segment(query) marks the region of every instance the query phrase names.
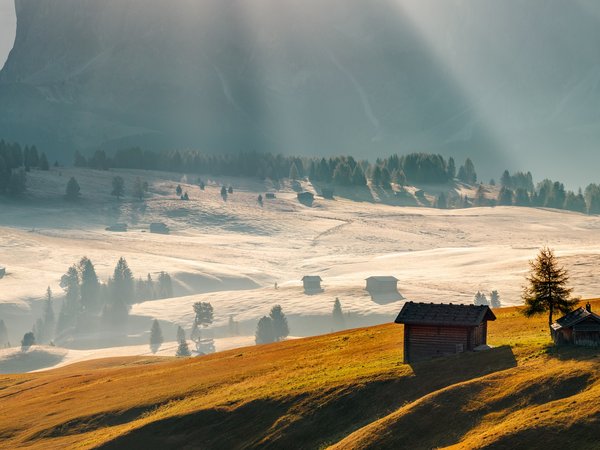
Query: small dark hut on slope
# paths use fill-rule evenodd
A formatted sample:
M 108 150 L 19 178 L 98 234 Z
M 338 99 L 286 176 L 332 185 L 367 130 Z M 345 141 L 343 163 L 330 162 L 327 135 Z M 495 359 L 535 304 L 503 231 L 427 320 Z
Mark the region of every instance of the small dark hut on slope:
M 323 292 L 321 285 L 322 280 L 320 276 L 304 276 L 302 279 L 305 294 L 315 294 Z
M 582 307 L 570 313 L 559 319 L 551 326 L 553 339 L 556 345 L 565 344 L 571 344 L 589 347 L 600 347 L 600 315 L 596 314 L 592 311 L 591 305 L 588 303 L 585 308 Z
M 422 303 L 407 302 L 404 306 L 396 319 L 395 323 L 404 324 L 404 363 L 410 363 L 472 350 L 487 343 L 487 321 L 497 320 L 489 306 Z

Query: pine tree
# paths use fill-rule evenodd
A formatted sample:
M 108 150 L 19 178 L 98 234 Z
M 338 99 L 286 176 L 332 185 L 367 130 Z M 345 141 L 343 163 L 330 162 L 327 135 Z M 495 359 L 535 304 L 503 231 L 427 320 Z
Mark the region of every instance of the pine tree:
M 572 288 L 566 287 L 569 279 L 568 272 L 563 267 L 559 266 L 558 262 L 553 250 L 547 247 L 543 247 L 539 252 L 535 260 L 530 261 L 530 272 L 526 279 L 528 283 L 523 292 L 522 297 L 525 303 L 525 307 L 522 311 L 526 317 L 530 317 L 548 312 L 548 324 L 551 332 L 552 330 L 553 316 L 555 312 L 560 312 L 565 314 L 573 310 L 580 299 L 570 297 L 572 293 Z
M 158 298 L 163 299 L 169 298 L 173 297 L 173 291 L 172 280 L 169 274 L 165 272 L 160 272 L 158 276 Z
M 447 209 L 448 207 L 448 201 L 446 196 L 443 192 L 438 195 L 438 196 L 435 203 L 436 208 L 443 209 Z
M 30 332 L 25 333 L 23 338 L 21 341 L 21 345 L 22 351 L 25 351 L 30 347 L 36 343 L 35 337 L 34 333 L 30 331 Z
M 264 315 L 258 322 L 256 331 L 255 336 L 255 340 L 256 344 L 263 344 L 275 342 L 276 340 L 273 328 L 273 322 L 271 318 Z
M 123 178 L 119 176 L 115 176 L 112 181 L 112 189 L 111 194 L 112 196 L 116 196 L 118 200 L 123 196 L 125 191 L 124 182 Z
M 56 334 L 58 335 L 68 329 L 76 325 L 77 320 L 81 307 L 80 298 L 79 274 L 76 266 L 72 265 L 68 270 L 66 274 L 61 277 L 60 286 L 65 292 L 65 296 L 62 303 L 57 324 Z
M 43 152 L 42 151 L 39 162 L 39 166 L 40 170 L 44 171 L 48 171 L 49 169 L 49 165 L 46 154 Z
M 74 177 L 71 177 L 68 182 L 66 188 L 66 193 L 65 195 L 67 199 L 72 201 L 77 199 L 80 195 L 80 187 L 78 183 Z
M 497 290 L 493 290 L 490 294 L 490 304 L 491 308 L 499 308 L 501 307 L 501 303 L 500 296 Z
M 121 256 L 114 270 L 113 277 L 109 279 L 109 283 L 110 299 L 103 312 L 104 317 L 111 325 L 119 327 L 124 326 L 127 320 L 129 309 L 135 298 L 135 284 L 133 275 L 125 259 Z
M 140 177 L 137 177 L 134 182 L 133 191 L 133 195 L 141 201 L 143 200 L 144 196 L 146 190 L 142 181 Z
M 177 331 L 177 336 L 178 348 L 176 352 L 176 357 L 187 357 L 192 356 L 188 346 L 185 334 L 185 332 L 180 325 Z
M 298 180 L 299 176 L 298 170 L 297 166 L 295 162 L 292 162 L 289 173 L 289 179 L 292 180 Z
M 98 300 L 99 286 L 100 284 L 93 264 L 89 258 L 83 257 L 79 263 L 81 299 L 82 308 L 87 312 L 91 313 L 95 313 L 99 311 L 100 307 Z
M 150 332 L 150 348 L 153 353 L 157 352 L 164 341 L 161 328 L 159 323 L 157 319 L 154 319 Z
M 233 315 L 229 315 L 228 326 L 228 333 L 231 337 L 240 335 L 239 334 L 239 326 L 238 322 L 236 322 Z
M 332 314 L 332 319 L 334 330 L 338 331 L 345 328 L 345 318 L 343 314 L 340 300 L 336 297 L 334 304 Z
M 453 157 L 450 157 L 448 161 L 447 170 L 448 180 L 453 180 L 456 176 L 456 166 L 455 161 Z
M 55 327 L 56 327 L 52 292 L 50 287 L 48 287 L 46 293 L 46 297 L 44 303 L 42 320 L 43 324 L 43 336 L 46 341 L 51 342 L 54 338 Z
M 279 341 L 285 338 L 289 335 L 289 328 L 285 314 L 284 314 L 280 305 L 275 305 L 271 310 L 269 315 L 272 321 L 273 332 L 274 340 Z
M 479 291 L 475 294 L 474 303 L 477 306 L 489 306 L 488 300 L 485 294 Z
M 503 186 L 500 191 L 498 197 L 498 204 L 501 205 L 505 206 L 509 206 L 513 204 L 513 193 L 511 189 L 505 186 Z
M 0 347 L 5 347 L 7 346 L 9 341 L 7 328 L 3 320 L 0 319 Z
M 182 188 L 181 185 L 178 184 L 176 188 L 176 193 L 179 198 L 181 196 L 183 191 L 182 192 Z

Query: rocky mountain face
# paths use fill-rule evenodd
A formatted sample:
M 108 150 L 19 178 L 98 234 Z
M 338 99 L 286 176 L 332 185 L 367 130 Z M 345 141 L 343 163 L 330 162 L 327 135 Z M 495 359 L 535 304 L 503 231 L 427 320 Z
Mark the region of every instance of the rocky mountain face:
M 556 160 L 540 172 L 545 176 L 574 156 L 589 156 L 600 138 L 600 52 L 600 8 L 590 1 L 564 2 L 557 0 L 447 0 L 327 0 L 59 0 L 16 0 L 17 28 L 16 43 L 0 76 L 0 137 L 36 145 L 68 163 L 74 150 L 113 149 L 134 145 L 155 149 L 188 147 L 217 152 L 248 150 L 306 154 L 347 154 L 372 158 L 394 152 L 432 151 L 463 158 L 470 155 L 481 169 L 498 176 L 504 168 L 529 168 L 543 156 Z

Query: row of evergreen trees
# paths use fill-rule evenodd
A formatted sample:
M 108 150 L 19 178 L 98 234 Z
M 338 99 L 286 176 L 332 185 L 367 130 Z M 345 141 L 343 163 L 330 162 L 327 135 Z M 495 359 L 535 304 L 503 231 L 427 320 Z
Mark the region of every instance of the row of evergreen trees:
M 408 182 L 438 184 L 447 182 L 457 176 L 463 182 L 472 184 L 478 181 L 474 165 L 469 158 L 457 171 L 453 157 L 447 161 L 439 154 L 416 153 L 402 156 L 394 155 L 386 159 L 378 159 L 374 165 L 366 161 L 356 161 L 352 156 L 341 156 L 326 158 L 316 158 L 276 155 L 268 153 L 206 154 L 195 151 L 152 152 L 138 148 L 118 150 L 111 158 L 103 150 L 96 151 L 90 158 L 86 158 L 80 152 L 75 152 L 74 163 L 76 167 L 90 167 L 96 169 L 122 168 L 154 170 L 166 170 L 176 172 L 206 173 L 216 175 L 256 177 L 276 180 L 287 178 L 294 180 L 308 177 L 311 181 L 349 186 L 365 186 L 369 178 L 375 186 L 387 187 L 393 182 L 403 185 Z
M 50 343 L 56 337 L 64 337 L 88 326 L 97 318 L 102 318 L 106 326 L 119 328 L 125 324 L 132 303 L 148 300 L 173 297 L 173 289 L 171 277 L 167 272 L 160 272 L 155 282 L 149 273 L 145 279 L 139 278 L 136 282 L 125 258 L 120 257 L 111 276 L 105 284 L 100 281 L 92 261 L 84 256 L 79 262 L 71 266 L 61 278 L 60 285 L 65 293 L 57 320 L 54 313 L 52 289 L 47 289 L 42 315 L 34 325 L 33 330 L 38 343 Z
M 26 173 L 35 168 L 42 170 L 49 170 L 49 165 L 45 153 L 40 154 L 35 146 L 22 148 L 18 143 L 8 143 L 0 139 L 0 194 L 7 194 L 11 196 L 17 196 L 23 193 L 26 188 Z

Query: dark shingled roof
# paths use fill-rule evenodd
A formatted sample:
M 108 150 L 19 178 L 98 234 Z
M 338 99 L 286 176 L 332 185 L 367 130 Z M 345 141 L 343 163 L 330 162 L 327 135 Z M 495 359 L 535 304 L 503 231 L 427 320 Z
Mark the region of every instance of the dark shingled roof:
M 552 326 L 553 330 L 557 331 L 563 328 L 569 328 L 590 317 L 594 319 L 600 323 L 600 315 L 594 313 L 590 311 L 583 307 L 576 310 L 571 312 L 563 317 L 557 320 Z
M 366 279 L 367 280 L 384 281 L 395 282 L 399 281 L 396 277 L 390 276 L 372 276 Z
M 321 277 L 319 276 L 304 276 L 302 279 L 302 281 L 322 281 Z
M 478 326 L 484 321 L 492 321 L 497 319 L 488 306 L 463 305 L 453 304 L 441 304 L 408 302 L 403 307 L 394 323 L 414 325 L 453 326 L 462 326 L 471 327 Z

